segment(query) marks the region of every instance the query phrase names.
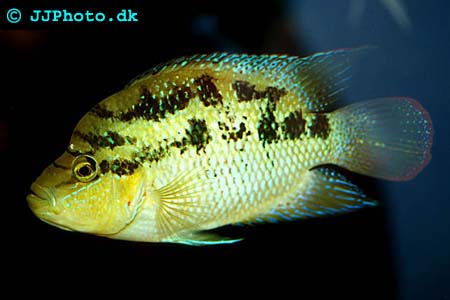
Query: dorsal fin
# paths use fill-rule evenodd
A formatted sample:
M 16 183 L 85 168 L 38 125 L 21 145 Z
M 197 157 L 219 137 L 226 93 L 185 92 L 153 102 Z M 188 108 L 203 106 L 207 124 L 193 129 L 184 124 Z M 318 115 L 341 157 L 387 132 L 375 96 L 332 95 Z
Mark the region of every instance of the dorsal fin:
M 361 47 L 353 50 L 347 49 L 317 53 L 307 57 L 300 59 L 296 65 L 292 67 L 291 74 L 286 80 L 286 84 L 295 90 L 301 102 L 306 105 L 306 111 L 313 112 L 322 112 L 330 110 L 330 105 L 338 99 L 338 95 L 347 87 L 345 85 L 350 76 L 351 63 L 355 56 L 361 52 Z
M 177 58 L 161 64 L 138 76 L 126 86 L 131 86 L 149 76 L 155 75 L 161 72 L 172 72 L 184 68 L 207 68 L 218 72 L 223 71 L 231 71 L 238 74 L 247 75 L 250 79 L 256 77 L 273 83 L 273 84 L 291 91 L 297 95 L 305 111 L 314 112 L 322 112 L 327 110 L 330 104 L 336 100 L 336 95 L 344 89 L 344 83 L 349 77 L 349 72 L 352 58 L 370 48 L 365 47 L 353 49 L 344 49 L 318 53 L 302 58 L 296 56 L 280 55 L 260 55 L 215 53 L 207 55 L 203 54 Z

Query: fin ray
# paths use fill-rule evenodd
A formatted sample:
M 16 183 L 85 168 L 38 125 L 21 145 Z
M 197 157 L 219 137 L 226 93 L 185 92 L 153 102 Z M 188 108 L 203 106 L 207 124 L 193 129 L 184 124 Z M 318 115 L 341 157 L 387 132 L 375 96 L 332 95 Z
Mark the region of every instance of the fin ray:
M 241 238 L 235 239 L 221 236 L 214 233 L 201 231 L 192 232 L 181 235 L 163 240 L 166 242 L 182 244 L 193 246 L 204 246 L 211 245 L 230 244 L 238 242 L 242 240 Z
M 362 190 L 352 183 L 345 177 L 336 171 L 325 167 L 320 167 L 307 172 L 301 186 L 291 195 L 284 199 L 268 212 L 254 217 L 241 223 L 253 223 L 286 221 L 296 219 L 317 217 L 336 214 L 355 210 L 363 207 L 377 205 L 376 201 L 367 197 Z
M 159 198 L 159 207 L 157 213 L 157 223 L 162 236 L 176 238 L 180 232 L 187 230 L 192 230 L 196 228 L 200 222 L 204 221 L 208 218 L 202 212 L 204 208 L 198 199 L 200 195 L 207 190 L 208 180 L 201 178 L 205 171 L 202 167 L 196 169 L 187 171 L 180 174 L 165 186 L 158 190 Z
M 433 128 L 429 114 L 416 100 L 407 98 L 380 98 L 356 103 L 337 110 L 331 114 L 338 125 L 336 144 L 341 143 L 341 149 L 334 163 L 357 173 L 388 180 L 403 181 L 412 179 L 427 165 L 431 158 L 431 149 L 433 137 Z

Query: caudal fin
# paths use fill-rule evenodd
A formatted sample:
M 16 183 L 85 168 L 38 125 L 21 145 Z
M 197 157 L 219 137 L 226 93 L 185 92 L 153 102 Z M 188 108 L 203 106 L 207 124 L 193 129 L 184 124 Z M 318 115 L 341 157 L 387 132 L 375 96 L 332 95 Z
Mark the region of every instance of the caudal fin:
M 369 176 L 396 181 L 405 181 L 413 178 L 430 162 L 433 131 L 432 124 L 429 114 L 416 100 L 407 98 L 381 98 L 353 104 L 337 110 L 333 114 L 338 128 L 336 139 L 338 146 L 335 163 L 352 171 Z

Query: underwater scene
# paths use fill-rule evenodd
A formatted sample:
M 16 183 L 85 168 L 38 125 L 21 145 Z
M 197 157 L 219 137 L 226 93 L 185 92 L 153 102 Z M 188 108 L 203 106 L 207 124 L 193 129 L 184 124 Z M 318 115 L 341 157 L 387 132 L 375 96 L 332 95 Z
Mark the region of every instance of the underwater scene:
M 8 285 L 18 283 L 31 288 L 55 290 L 100 293 L 138 291 L 150 297 L 271 297 L 301 299 L 450 299 L 450 192 L 446 189 L 450 167 L 450 24 L 447 1 L 385 0 L 343 0 L 197 1 L 149 3 L 130 1 L 92 1 L 88 3 L 4 1 L 0 6 L 0 39 L 2 87 L 4 91 L 0 105 L 0 157 L 3 167 L 3 248 Z

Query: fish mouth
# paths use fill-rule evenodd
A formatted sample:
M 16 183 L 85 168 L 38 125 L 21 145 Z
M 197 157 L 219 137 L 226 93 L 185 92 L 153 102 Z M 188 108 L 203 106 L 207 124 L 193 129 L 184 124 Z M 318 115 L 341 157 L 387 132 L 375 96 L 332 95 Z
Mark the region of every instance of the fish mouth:
M 49 205 L 53 207 L 57 206 L 56 205 L 56 198 L 50 189 L 42 186 L 34 182 L 31 186 L 30 190 L 30 194 L 27 195 L 27 200 L 29 204 L 32 209 L 42 208 L 43 206 L 47 206 Z

